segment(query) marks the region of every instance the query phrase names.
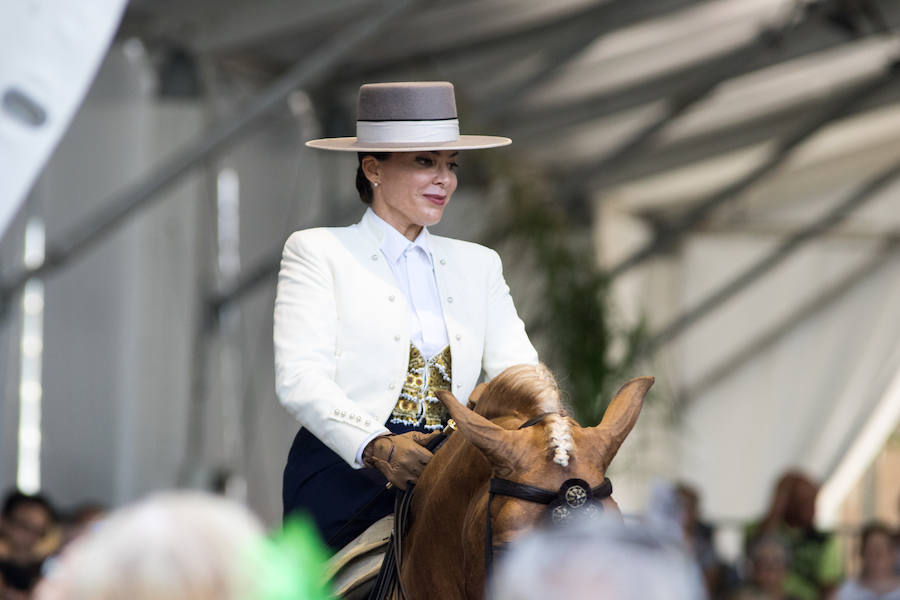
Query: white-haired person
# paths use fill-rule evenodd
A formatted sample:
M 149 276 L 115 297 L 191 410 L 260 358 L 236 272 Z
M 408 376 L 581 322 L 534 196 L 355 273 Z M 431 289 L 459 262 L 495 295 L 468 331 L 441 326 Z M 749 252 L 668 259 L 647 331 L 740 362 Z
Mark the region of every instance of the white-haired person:
M 617 518 L 602 516 L 588 520 L 577 520 L 563 526 L 535 530 L 514 541 L 499 563 L 489 586 L 488 600 L 545 600 L 551 598 L 590 598 L 600 600 L 703 600 L 706 596 L 706 590 L 692 557 L 671 543 L 671 539 L 643 523 L 627 525 Z
M 270 593 L 288 573 L 280 554 L 273 554 L 257 518 L 242 506 L 224 498 L 198 492 L 169 492 L 158 494 L 114 512 L 74 540 L 49 569 L 35 596 L 37 600 L 258 600 L 298 598 L 324 598 L 324 595 L 303 596 L 299 585 L 296 593 Z M 321 572 L 305 574 L 314 581 L 321 581 Z M 300 561 L 290 560 L 290 569 L 302 569 Z M 302 581 L 294 574 L 292 582 Z
M 285 516 L 300 510 L 311 514 L 331 548 L 339 548 L 393 509 L 393 491 L 416 481 L 432 455 L 426 444 L 447 420 L 447 412 L 434 393 L 449 389 L 464 402 L 480 379 L 489 380 L 510 365 L 537 363 L 537 354 L 516 311 L 496 252 L 476 244 L 434 235 L 427 229 L 440 221 L 457 187 L 457 170 L 463 150 L 504 146 L 511 140 L 493 136 L 460 135 L 453 86 L 445 82 L 365 84 L 359 89 L 356 137 L 310 140 L 309 146 L 325 150 L 357 152 L 356 188 L 367 207 L 359 223 L 350 227 L 309 229 L 292 233 L 284 247 L 274 311 L 276 386 L 280 400 L 301 426 L 290 451 L 284 473 L 283 498 Z

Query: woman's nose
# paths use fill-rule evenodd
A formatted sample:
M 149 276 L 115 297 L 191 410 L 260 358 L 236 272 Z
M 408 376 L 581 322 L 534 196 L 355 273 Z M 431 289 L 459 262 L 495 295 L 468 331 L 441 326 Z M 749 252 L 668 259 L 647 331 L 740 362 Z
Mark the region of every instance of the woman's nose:
M 438 168 L 434 179 L 436 183 L 444 184 L 448 183 L 452 174 L 451 169 L 449 165 L 438 166 Z

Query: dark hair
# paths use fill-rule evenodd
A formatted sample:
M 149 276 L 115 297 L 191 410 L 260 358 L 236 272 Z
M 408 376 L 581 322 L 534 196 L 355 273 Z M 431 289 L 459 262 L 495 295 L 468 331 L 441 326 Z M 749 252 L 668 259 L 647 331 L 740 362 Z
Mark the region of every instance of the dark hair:
M 883 534 L 890 540 L 892 545 L 896 546 L 897 541 L 892 530 L 884 523 L 877 521 L 872 521 L 865 524 L 861 530 L 860 539 L 860 544 L 859 549 L 861 554 L 869 539 L 874 535 L 879 534 Z
M 358 152 L 358 166 L 355 185 L 362 201 L 366 204 L 371 204 L 373 200 L 373 192 L 371 184 L 364 174 L 362 167 L 362 161 L 367 156 L 371 156 L 380 161 L 388 160 L 390 152 Z
M 52 521 L 56 521 L 56 512 L 48 500 L 43 496 L 39 494 L 32 495 L 26 494 L 18 490 L 14 490 L 5 497 L 2 508 L 2 517 L 9 517 L 18 507 L 30 504 L 38 505 L 44 509 Z

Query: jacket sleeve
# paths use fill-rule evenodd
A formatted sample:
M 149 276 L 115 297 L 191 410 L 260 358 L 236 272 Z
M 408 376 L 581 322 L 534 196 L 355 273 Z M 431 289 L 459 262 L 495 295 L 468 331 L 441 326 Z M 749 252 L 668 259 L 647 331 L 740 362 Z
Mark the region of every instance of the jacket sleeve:
M 348 397 L 336 382 L 338 322 L 333 274 L 324 253 L 328 246 L 325 230 L 307 230 L 294 233 L 285 243 L 278 280 L 274 311 L 273 333 L 275 361 L 276 391 L 281 403 L 300 423 L 353 467 L 360 468 L 355 459 L 360 445 L 378 432 L 387 430 L 376 419 Z
M 501 259 L 495 251 L 489 250 L 489 256 L 487 314 L 482 366 L 488 381 L 508 367 L 519 364 L 537 364 L 538 356 L 526 333 L 523 321 L 519 318 L 503 274 Z

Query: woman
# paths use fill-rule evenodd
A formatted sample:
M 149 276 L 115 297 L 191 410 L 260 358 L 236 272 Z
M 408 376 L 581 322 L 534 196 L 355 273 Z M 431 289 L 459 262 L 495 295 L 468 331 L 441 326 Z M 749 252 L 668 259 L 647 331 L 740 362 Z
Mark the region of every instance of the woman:
M 359 89 L 357 137 L 308 141 L 309 147 L 358 153 L 357 189 L 368 208 L 359 224 L 344 228 L 319 228 L 295 232 L 285 243 L 275 304 L 274 323 L 276 386 L 281 403 L 301 422 L 285 467 L 283 495 L 285 515 L 299 509 L 311 513 L 330 547 L 339 548 L 393 509 L 393 492 L 383 493 L 388 482 L 400 490 L 415 481 L 430 459 L 429 435 L 441 429 L 447 417 L 434 392 L 450 388 L 458 398 L 467 398 L 482 375 L 488 380 L 512 364 L 537 363 L 537 355 L 514 308 L 497 254 L 481 245 L 431 235 L 426 228 L 439 222 L 457 186 L 456 170 L 460 150 L 504 146 L 511 140 L 490 136 L 460 136 L 452 85 L 444 82 L 366 84 Z
M 883 524 L 876 522 L 871 522 L 864 527 L 861 534 L 860 555 L 862 563 L 861 572 L 858 578 L 847 580 L 838 590 L 836 596 L 837 600 L 900 600 L 900 577 L 895 570 L 897 558 L 897 544 L 893 532 Z

